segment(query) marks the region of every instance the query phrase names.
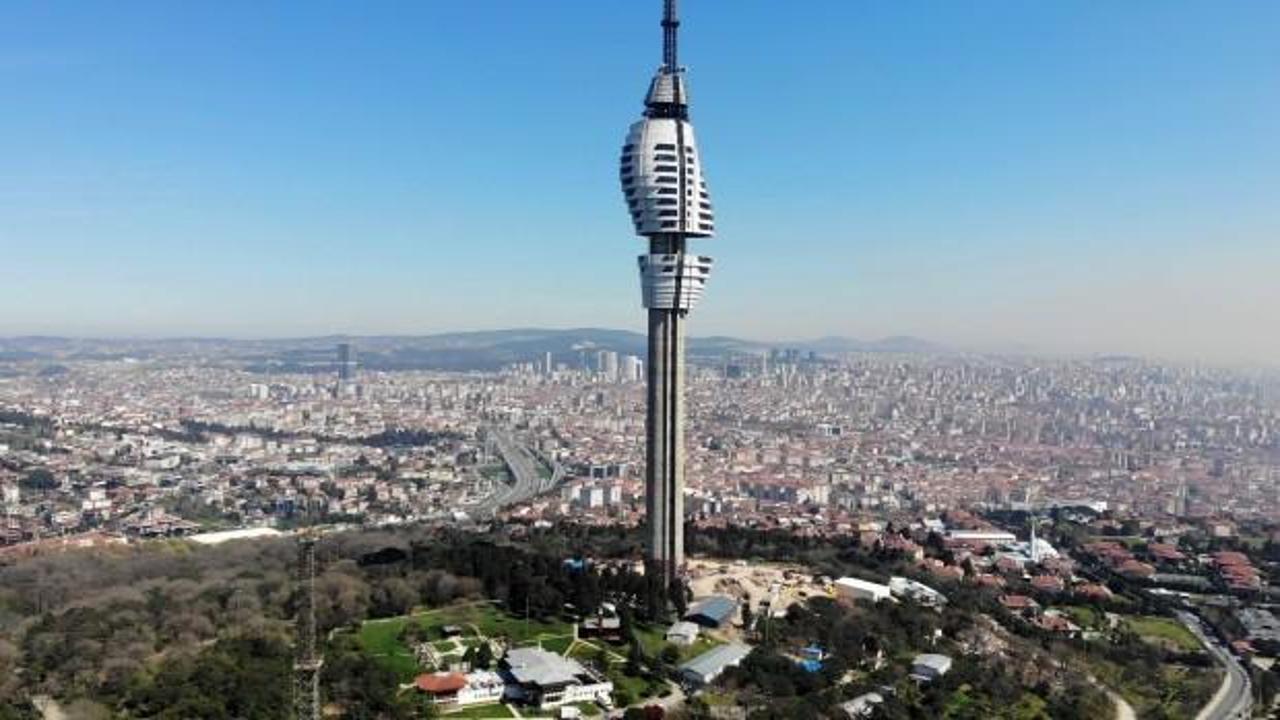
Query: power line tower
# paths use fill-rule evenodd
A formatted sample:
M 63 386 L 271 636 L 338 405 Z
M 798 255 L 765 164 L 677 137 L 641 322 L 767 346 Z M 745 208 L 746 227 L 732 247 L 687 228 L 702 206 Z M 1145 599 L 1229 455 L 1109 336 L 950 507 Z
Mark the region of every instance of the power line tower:
M 294 666 L 294 704 L 296 720 L 321 720 L 319 682 L 323 659 L 317 652 L 314 585 L 316 573 L 315 537 L 306 533 L 300 538 L 298 552 L 298 602 L 295 621 L 295 633 L 296 655 Z

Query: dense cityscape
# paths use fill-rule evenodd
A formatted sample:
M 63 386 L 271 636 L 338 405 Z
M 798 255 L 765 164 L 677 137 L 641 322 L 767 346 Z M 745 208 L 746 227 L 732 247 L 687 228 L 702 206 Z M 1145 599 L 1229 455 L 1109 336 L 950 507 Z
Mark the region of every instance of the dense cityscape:
M 502 514 L 523 519 L 636 524 L 643 510 L 643 384 L 639 358 L 594 348 L 568 357 L 538 358 L 493 372 L 366 372 L 342 380 L 338 373 L 262 374 L 213 363 L 193 365 L 165 360 L 74 361 L 69 364 L 11 363 L 15 375 L 0 382 L 0 402 L 6 412 L 3 486 L 8 543 L 105 527 L 164 535 L 163 517 L 217 527 L 271 527 L 311 511 L 375 524 L 478 517 L 493 509 L 484 502 L 511 478 L 496 438 L 509 434 L 537 458 L 540 473 L 560 472 L 555 492 L 504 504 Z M 846 533 L 868 518 L 910 517 L 966 508 L 1033 510 L 1078 506 L 1166 525 L 1190 518 L 1234 536 L 1236 522 L 1280 520 L 1280 401 L 1274 377 L 1115 358 L 1073 361 L 965 356 L 866 355 L 834 358 L 778 350 L 695 366 L 690 381 L 688 514 L 698 523 L 802 528 L 816 533 Z
M 0 75 L 14 111 L 0 114 L 0 244 L 0 360 L 0 720 L 378 720 L 526 718 L 649 720 L 1241 720 L 1280 717 L 1280 373 L 1274 366 L 1275 153 L 1273 8 L 1240 6 L 1220 15 L 1186 4 L 1134 5 L 815 3 L 657 3 L 431 3 L 307 5 L 94 4 L 0 6 Z M 638 255 L 595 252 L 623 227 L 601 198 L 611 161 Z M 620 146 L 604 142 L 605 118 L 622 130 L 624 78 L 659 58 L 643 94 L 628 95 Z M 639 308 L 625 304 L 609 258 L 638 272 Z M 695 134 L 688 57 L 709 70 Z
M 703 705 L 724 672 L 744 704 L 739 662 L 765 640 L 761 617 L 792 617 L 820 596 L 981 613 L 1004 624 L 1003 633 L 1039 633 L 1079 647 L 1117 651 L 1128 641 L 1178 657 L 1201 642 L 1227 673 L 1152 680 L 1178 688 L 1189 708 L 1215 708 L 1213 717 L 1241 717 L 1242 700 L 1268 686 L 1271 652 L 1280 651 L 1280 623 L 1268 609 L 1279 524 L 1280 438 L 1275 375 L 1158 363 L 1131 358 L 1048 359 L 947 353 L 829 353 L 785 347 L 739 348 L 717 357 L 702 354 L 691 362 L 688 383 L 688 478 L 684 506 L 691 556 L 680 577 L 686 618 L 662 632 L 659 613 L 627 620 L 678 645 L 671 661 L 689 701 L 674 705 L 652 684 L 628 691 L 625 665 L 601 671 L 563 702 L 576 707 L 603 697 L 608 712 L 662 703 L 675 713 L 721 712 Z M 0 483 L 5 511 L 0 562 L 16 568 L 51 557 L 184 540 L 216 551 L 232 541 L 275 544 L 302 530 L 340 538 L 344 533 L 457 530 L 513 538 L 544 532 L 622 533 L 644 526 L 644 363 L 623 343 L 613 350 L 584 330 L 572 349 L 540 350 L 493 370 L 375 370 L 362 366 L 359 339 L 335 343 L 303 372 L 235 347 L 105 353 L 10 350 L 0 388 Z M 456 640 L 446 637 L 406 670 L 435 708 L 494 708 L 511 677 L 440 653 Z M 833 568 L 799 550 L 772 555 L 758 548 L 749 567 L 734 564 L 741 550 L 707 551 L 737 532 L 841 551 Z M 641 569 L 633 549 L 603 545 L 560 552 L 596 567 Z M 847 686 L 867 689 L 832 703 L 854 718 L 882 706 L 894 684 L 867 685 L 845 678 Z M 574 638 L 621 633 L 616 600 L 579 622 Z M 1136 717 L 1155 717 L 1152 700 L 1117 678 L 1111 690 Z M 821 667 L 833 638 L 792 649 L 799 667 Z M 1002 646 L 965 654 L 1012 653 L 1012 638 L 969 638 L 964 642 Z M 951 656 L 936 652 L 912 673 L 948 672 Z M 572 641 L 560 650 L 569 660 L 598 650 Z M 702 679 L 692 680 L 698 657 L 717 648 Z M 320 609 L 321 627 L 334 627 L 333 609 Z M 663 641 L 636 642 L 658 655 Z M 409 612 L 422 598 L 404 589 Z M 711 605 L 709 620 L 688 609 Z M 536 654 L 518 662 L 553 662 Z

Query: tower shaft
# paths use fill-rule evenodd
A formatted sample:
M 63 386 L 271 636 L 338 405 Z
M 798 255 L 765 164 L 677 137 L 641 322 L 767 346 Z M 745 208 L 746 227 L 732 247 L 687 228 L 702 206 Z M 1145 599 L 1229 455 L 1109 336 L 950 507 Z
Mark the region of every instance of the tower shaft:
M 684 424 L 685 328 L 684 311 L 676 308 L 649 308 L 648 313 L 648 354 L 646 440 L 646 482 L 647 542 L 650 567 L 660 574 L 662 588 L 667 587 L 681 570 L 684 560 L 683 525 L 683 495 L 685 480 Z M 651 255 L 683 256 L 685 241 L 678 236 L 651 240 Z
M 714 215 L 688 109 L 689 98 L 683 68 L 678 65 L 677 44 L 679 24 L 676 0 L 663 0 L 663 63 L 648 86 L 643 117 L 630 127 L 620 158 L 620 181 L 636 234 L 648 240 L 648 253 L 638 258 L 643 302 L 648 318 L 646 453 L 647 566 L 664 592 L 684 569 L 684 519 L 685 449 L 684 445 L 685 327 L 686 317 L 702 297 L 711 271 L 712 258 L 687 252 L 688 239 L 711 237 L 714 233 Z

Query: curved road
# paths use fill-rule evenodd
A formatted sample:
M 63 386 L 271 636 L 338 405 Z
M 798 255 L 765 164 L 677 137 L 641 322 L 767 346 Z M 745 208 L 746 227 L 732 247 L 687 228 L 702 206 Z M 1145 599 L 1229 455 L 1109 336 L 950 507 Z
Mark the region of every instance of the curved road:
M 1180 621 L 1188 628 L 1223 667 L 1227 671 L 1224 679 L 1216 694 L 1197 716 L 1197 720 L 1243 720 L 1251 717 L 1252 705 L 1252 691 L 1249 676 L 1237 659 L 1218 643 L 1216 639 L 1207 636 L 1199 619 L 1194 614 L 1179 611 L 1177 615 Z
M 500 486 L 494 493 L 472 507 L 473 517 L 489 517 L 502 507 L 521 503 L 546 492 L 557 486 L 563 478 L 563 469 L 558 463 L 554 465 L 553 475 L 544 478 L 539 472 L 539 463 L 527 448 L 515 441 L 507 431 L 495 429 L 491 431 L 497 449 L 514 480 L 511 485 Z

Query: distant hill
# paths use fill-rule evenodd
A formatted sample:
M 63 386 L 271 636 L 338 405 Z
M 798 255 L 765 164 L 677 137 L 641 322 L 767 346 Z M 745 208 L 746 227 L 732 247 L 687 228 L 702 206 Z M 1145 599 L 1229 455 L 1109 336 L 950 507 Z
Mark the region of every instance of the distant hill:
M 211 362 L 232 362 L 258 372 L 321 372 L 333 369 L 336 344 L 346 342 L 354 345 L 362 368 L 387 371 L 421 369 L 464 370 L 494 370 L 513 363 L 539 361 L 551 352 L 554 362 L 576 367 L 599 349 L 644 357 L 647 339 L 639 332 L 601 328 L 552 329 L 522 328 L 518 329 L 443 333 L 418 336 L 329 336 L 283 339 L 245 340 L 210 338 L 180 338 L 147 340 L 111 339 L 77 339 L 46 337 L 0 338 L 0 362 L 34 360 L 76 361 L 80 360 L 196 358 Z M 689 338 L 689 355 L 695 361 L 721 358 L 730 354 L 760 354 L 772 348 L 792 348 L 821 355 L 870 352 L 909 353 L 938 353 L 946 350 L 927 341 L 909 337 L 894 337 L 871 341 L 831 336 L 811 341 L 768 342 L 721 336 Z

